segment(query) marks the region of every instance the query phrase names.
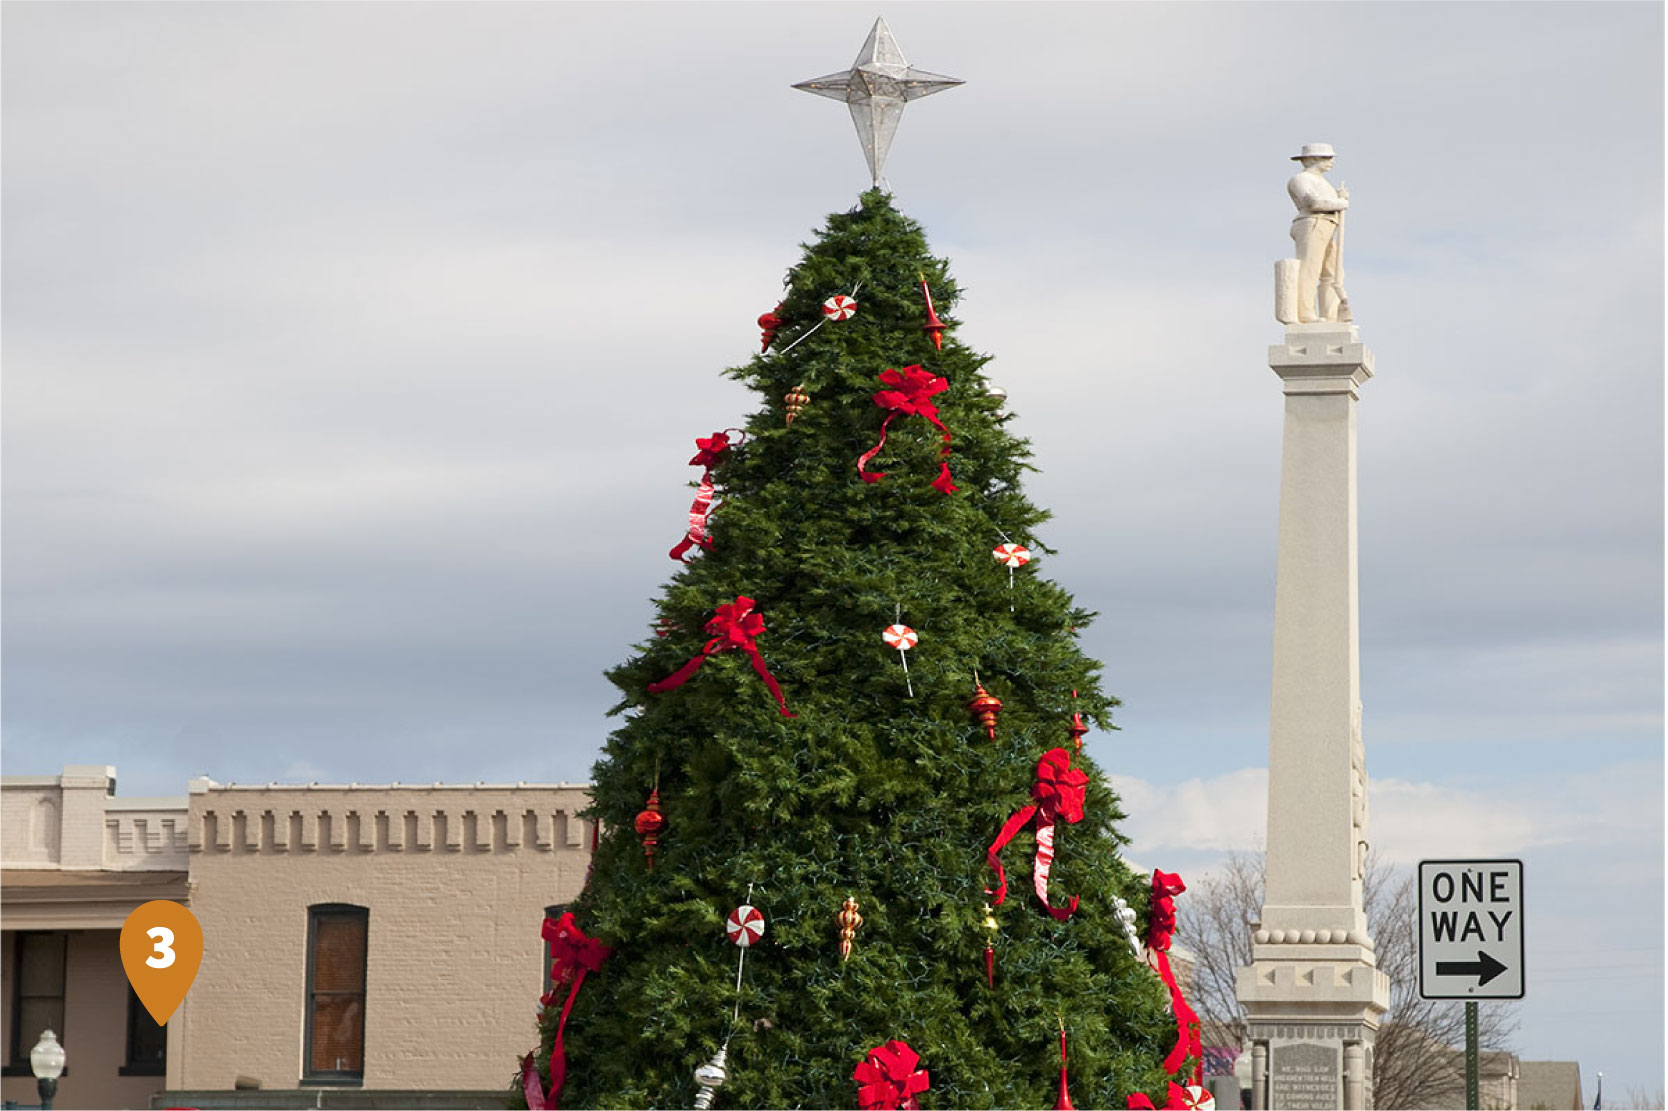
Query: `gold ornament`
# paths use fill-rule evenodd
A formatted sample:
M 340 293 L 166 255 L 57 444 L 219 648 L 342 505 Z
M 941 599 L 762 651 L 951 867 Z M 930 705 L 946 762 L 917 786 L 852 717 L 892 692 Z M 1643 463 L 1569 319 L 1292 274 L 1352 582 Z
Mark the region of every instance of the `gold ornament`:
M 784 397 L 786 408 L 786 424 L 791 425 L 795 419 L 811 399 L 804 391 L 804 384 L 802 383 L 793 387 Z
M 842 960 L 849 959 L 857 929 L 862 925 L 863 919 L 858 912 L 858 901 L 853 897 L 848 896 L 844 902 L 842 909 L 836 917 L 840 927 L 840 949 Z

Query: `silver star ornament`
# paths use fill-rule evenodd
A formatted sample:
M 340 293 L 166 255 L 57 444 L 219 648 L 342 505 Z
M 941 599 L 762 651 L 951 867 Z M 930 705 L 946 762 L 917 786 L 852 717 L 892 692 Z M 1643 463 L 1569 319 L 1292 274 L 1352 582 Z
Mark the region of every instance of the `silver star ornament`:
M 795 83 L 794 88 L 847 102 L 876 188 L 880 187 L 885 158 L 907 102 L 965 83 L 961 80 L 910 67 L 884 20 L 878 17 L 863 47 L 849 70 Z

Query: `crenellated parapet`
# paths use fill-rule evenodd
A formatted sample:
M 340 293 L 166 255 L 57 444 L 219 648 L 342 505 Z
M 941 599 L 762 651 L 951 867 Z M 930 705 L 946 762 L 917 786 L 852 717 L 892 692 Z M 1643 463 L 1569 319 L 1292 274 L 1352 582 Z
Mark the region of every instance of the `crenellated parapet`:
M 191 784 L 187 846 L 191 854 L 423 854 L 542 853 L 589 849 L 592 824 L 579 813 L 590 803 L 585 787 L 571 784 L 457 785 L 221 785 L 198 779 Z

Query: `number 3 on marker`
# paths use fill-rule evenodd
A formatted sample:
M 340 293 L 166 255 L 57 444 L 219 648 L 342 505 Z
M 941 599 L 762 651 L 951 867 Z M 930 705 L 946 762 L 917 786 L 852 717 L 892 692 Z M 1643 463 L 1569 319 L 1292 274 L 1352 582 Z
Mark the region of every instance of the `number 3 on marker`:
M 146 931 L 146 936 L 154 939 L 155 954 L 144 961 L 146 965 L 159 969 L 169 968 L 174 962 L 177 956 L 172 948 L 175 939 L 173 931 L 164 926 L 157 926 Z

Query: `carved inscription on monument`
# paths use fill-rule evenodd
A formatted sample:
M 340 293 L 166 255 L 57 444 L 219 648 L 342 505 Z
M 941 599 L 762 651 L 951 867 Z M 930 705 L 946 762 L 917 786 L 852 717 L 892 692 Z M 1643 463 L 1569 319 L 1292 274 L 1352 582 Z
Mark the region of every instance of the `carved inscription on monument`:
M 1271 1046 L 1272 1106 L 1280 1111 L 1332 1111 L 1343 1106 L 1341 1079 L 1341 1047 L 1306 1043 L 1276 1043 Z

